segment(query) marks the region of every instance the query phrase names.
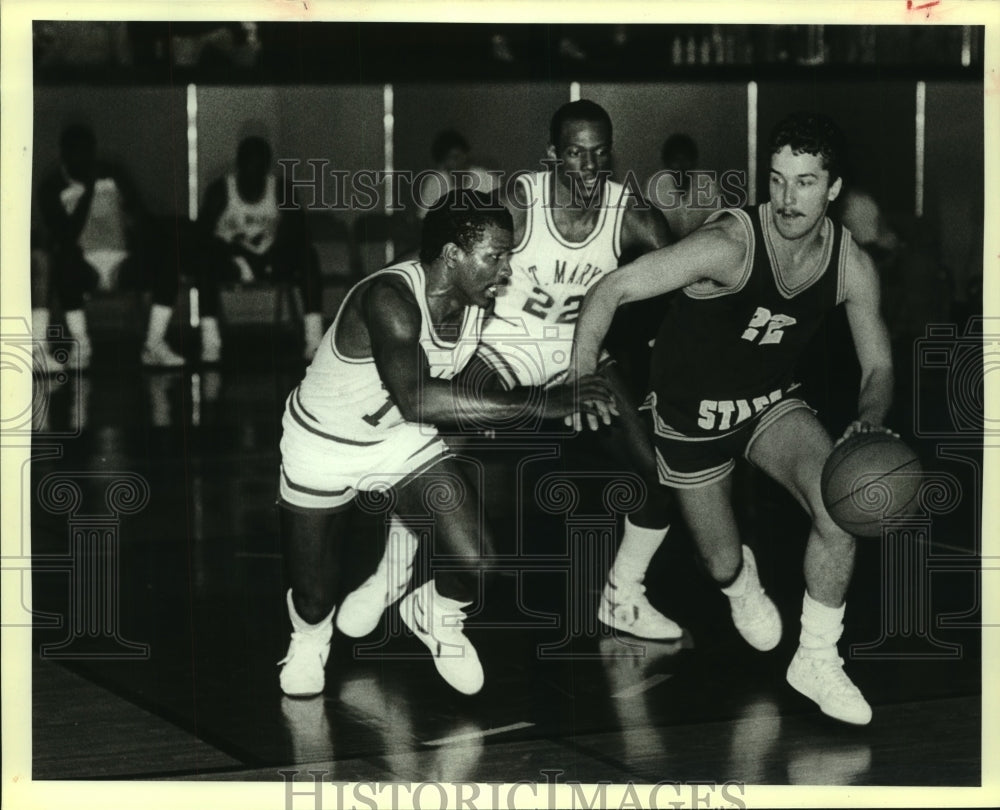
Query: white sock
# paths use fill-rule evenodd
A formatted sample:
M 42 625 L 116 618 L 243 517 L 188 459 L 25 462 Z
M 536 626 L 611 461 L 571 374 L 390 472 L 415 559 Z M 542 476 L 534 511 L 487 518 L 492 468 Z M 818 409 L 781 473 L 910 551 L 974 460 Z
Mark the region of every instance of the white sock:
M 386 547 L 387 565 L 391 566 L 390 570 L 395 574 L 397 580 L 402 578 L 408 568 L 412 565 L 418 542 L 417 535 L 413 533 L 397 515 L 393 514 L 391 518 Z
M 50 320 L 50 311 L 46 308 L 34 308 L 32 311 L 32 336 L 35 342 L 40 345 L 44 344 L 47 339 L 47 333 Z
M 653 529 L 636 526 L 626 517 L 624 523 L 623 539 L 611 569 L 611 576 L 617 585 L 642 582 L 653 556 L 664 540 L 669 528 Z
M 827 606 L 813 599 L 807 591 L 804 596 L 801 620 L 800 646 L 805 649 L 818 651 L 823 650 L 836 652 L 836 645 L 840 638 L 844 629 L 842 621 L 845 611 L 846 603 L 836 608 Z
M 741 547 L 742 560 L 740 571 L 735 580 L 728 586 L 721 588 L 722 592 L 728 597 L 740 597 L 744 595 L 748 586 L 756 580 L 750 568 L 747 564 L 745 547 Z
M 88 332 L 86 315 L 83 309 L 65 311 L 65 319 L 67 327 L 71 337 L 79 344 L 81 351 L 85 352 L 89 350 L 90 344 Z
M 220 348 L 222 343 L 218 320 L 216 317 L 210 316 L 200 318 L 200 325 L 201 339 L 203 347 L 208 346 Z
M 316 624 L 310 624 L 300 617 L 295 608 L 292 593 L 291 587 L 287 593 L 287 604 L 289 616 L 295 632 L 314 632 L 322 630 L 326 626 L 332 626 L 332 620 L 336 607 L 334 607 L 326 617 Z
M 173 308 L 160 304 L 154 303 L 151 308 L 149 318 L 148 328 L 146 340 L 146 345 L 151 346 L 164 342 L 166 331 L 173 313 Z

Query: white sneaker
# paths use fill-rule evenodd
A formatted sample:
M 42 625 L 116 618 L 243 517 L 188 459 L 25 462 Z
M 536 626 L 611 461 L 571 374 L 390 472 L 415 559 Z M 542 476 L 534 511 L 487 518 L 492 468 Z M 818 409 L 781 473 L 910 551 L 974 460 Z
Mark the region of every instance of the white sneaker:
M 766 594 L 759 581 L 755 558 L 751 549 L 744 545 L 742 549 L 744 570 L 747 575 L 746 586 L 742 596 L 728 596 L 734 624 L 741 635 L 751 646 L 760 651 L 769 651 L 776 647 L 780 640 L 782 632 L 782 623 L 780 614 L 773 602 Z
M 444 597 L 437 593 L 431 580 L 410 593 L 400 601 L 399 611 L 404 623 L 431 652 L 438 672 L 449 685 L 463 694 L 471 695 L 480 691 L 484 683 L 484 674 L 477 652 L 464 634 L 465 609 L 470 603 L 463 603 Z
M 278 662 L 282 667 L 279 677 L 280 686 L 285 695 L 302 698 L 315 696 L 323 692 L 325 681 L 325 666 L 329 656 L 333 626 L 332 617 L 314 628 L 307 631 L 297 630 L 292 632 L 290 645 L 285 658 Z
M 416 536 L 408 531 L 393 529 L 390 533 L 383 556 L 376 570 L 366 581 L 343 600 L 336 614 L 337 629 L 349 637 L 360 638 L 373 632 L 385 610 L 400 599 L 406 591 L 412 578 L 414 559 L 418 545 Z
M 667 641 L 681 639 L 683 632 L 681 627 L 654 608 L 645 596 L 645 587 L 638 582 L 616 584 L 613 569 L 603 591 L 601 603 L 598 613 L 598 620 L 603 624 L 620 632 L 624 632 L 643 639 Z
M 824 714 L 847 723 L 866 726 L 872 719 L 872 709 L 859 690 L 843 670 L 843 659 L 836 654 L 835 648 L 830 652 L 807 651 L 799 647 L 787 671 L 786 680 L 795 689 L 818 704 Z
M 179 367 L 185 365 L 185 359 L 180 355 L 176 353 L 163 341 L 151 344 L 147 343 L 143 348 L 141 357 L 143 366 L 160 367 Z

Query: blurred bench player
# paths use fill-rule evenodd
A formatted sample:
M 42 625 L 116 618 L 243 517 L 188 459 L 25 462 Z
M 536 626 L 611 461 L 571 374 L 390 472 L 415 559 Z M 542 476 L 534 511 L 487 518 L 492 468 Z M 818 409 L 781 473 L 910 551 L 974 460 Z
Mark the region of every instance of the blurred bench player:
M 247 283 L 261 281 L 297 283 L 302 294 L 304 357 L 311 360 L 322 334 L 322 282 L 318 257 L 309 239 L 303 211 L 291 204 L 292 193 L 279 188 L 276 176 L 271 170 L 272 151 L 266 140 L 253 136 L 242 140 L 237 150 L 236 171 L 217 179 L 206 188 L 198 219 L 199 243 L 199 296 L 202 363 L 219 362 L 222 349 L 222 336 L 219 328 L 220 286 L 227 283 Z M 284 208 L 283 199 L 290 204 Z

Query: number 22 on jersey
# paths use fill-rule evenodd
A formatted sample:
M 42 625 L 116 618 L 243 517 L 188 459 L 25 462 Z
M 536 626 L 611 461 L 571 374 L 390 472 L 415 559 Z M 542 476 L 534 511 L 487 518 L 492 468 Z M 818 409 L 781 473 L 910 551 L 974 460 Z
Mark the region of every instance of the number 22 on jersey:
M 568 324 L 576 322 L 584 296 L 578 294 L 567 297 L 561 305 L 557 306 L 554 298 L 536 285 L 521 310 L 543 320 L 553 320 L 558 324 Z
M 797 323 L 795 318 L 780 314 L 773 314 L 766 308 L 758 306 L 741 338 L 753 342 L 757 341 L 758 345 L 776 344 L 781 342 L 784 329 Z

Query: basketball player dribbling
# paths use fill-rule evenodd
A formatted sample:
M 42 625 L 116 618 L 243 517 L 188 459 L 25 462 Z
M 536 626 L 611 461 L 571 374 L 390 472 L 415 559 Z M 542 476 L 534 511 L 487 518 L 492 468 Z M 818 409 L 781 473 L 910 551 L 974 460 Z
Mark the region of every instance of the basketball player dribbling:
M 551 118 L 548 153 L 552 169 L 518 177 L 506 202 L 514 221 L 514 247 L 511 257 L 512 278 L 505 295 L 497 299 L 494 316 L 485 326 L 478 362 L 484 362 L 497 387 L 515 391 L 519 386 L 551 386 L 566 376 L 572 354 L 572 344 L 579 308 L 587 289 L 625 260 L 670 244 L 670 229 L 661 213 L 625 187 L 609 179 L 612 155 L 612 124 L 606 110 L 589 99 L 563 104 Z M 675 640 L 682 636 L 681 627 L 651 606 L 642 583 L 651 560 L 667 534 L 671 505 L 669 493 L 658 485 L 653 448 L 623 379 L 607 356 L 600 371 L 614 391 L 619 417 L 597 433 L 610 457 L 641 476 L 647 493 L 643 506 L 626 517 L 624 535 L 604 589 L 597 619 L 608 627 L 644 639 Z M 392 536 L 378 571 L 347 599 L 337 626 L 350 635 L 362 635 L 374 629 L 383 610 L 405 591 L 406 573 L 399 573 L 414 553 L 416 543 L 394 548 Z M 591 414 L 590 427 L 597 429 L 599 419 Z
M 845 230 L 825 217 L 827 207 L 840 193 L 844 137 L 829 117 L 797 112 L 778 124 L 771 135 L 770 201 L 756 207 L 715 213 L 702 228 L 675 245 L 647 255 L 598 283 L 584 301 L 577 330 L 576 372 L 583 374 L 599 367 L 600 347 L 618 305 L 678 289 L 657 337 L 652 360 L 650 392 L 643 406 L 651 418 L 661 483 L 673 489 L 707 571 L 728 597 L 735 625 L 746 641 L 759 650 L 772 650 L 780 641 L 782 619 L 760 584 L 752 551 L 741 544 L 731 501 L 731 474 L 738 453 L 785 487 L 813 518 L 804 561 L 805 586 L 799 646 L 786 674 L 788 682 L 832 717 L 854 724 L 870 723 L 872 709 L 844 671 L 836 646 L 842 633 L 846 591 L 853 571 L 855 539 L 832 522 L 821 500 L 821 471 L 833 444 L 811 409 L 794 395 L 793 366 L 826 313 L 843 303 L 862 372 L 857 417 L 842 436 L 881 429 L 892 400 L 893 372 L 887 329 L 880 314 L 878 277 L 871 261 Z
M 403 621 L 432 652 L 438 672 L 454 688 L 469 695 L 479 691 L 485 681 L 478 655 L 463 631 L 465 612 L 478 593 L 478 577 L 492 544 L 487 527 L 481 528 L 476 489 L 453 458 L 434 425 L 470 421 L 478 425 L 501 422 L 534 407 L 545 418 L 565 417 L 599 402 L 605 415 L 615 410 L 608 384 L 598 376 L 582 379 L 578 387 L 558 386 L 540 396 L 529 390 L 486 393 L 466 390 L 452 381 L 477 350 L 485 317 L 510 275 L 511 217 L 496 196 L 457 191 L 426 216 L 419 260 L 404 262 L 373 274 L 350 290 L 299 386 L 289 395 L 281 426 L 280 522 L 288 579 L 287 605 L 294 632 L 279 678 L 284 694 L 299 698 L 323 692 L 342 557 L 349 545 L 348 520 L 357 492 L 392 488 L 396 516 L 426 515 L 426 504 L 441 500 L 430 490 L 450 481 L 473 497 L 456 497 L 454 510 L 432 510 L 435 539 L 452 564 L 465 563 L 464 569 L 440 572 L 408 594 L 399 607 Z

